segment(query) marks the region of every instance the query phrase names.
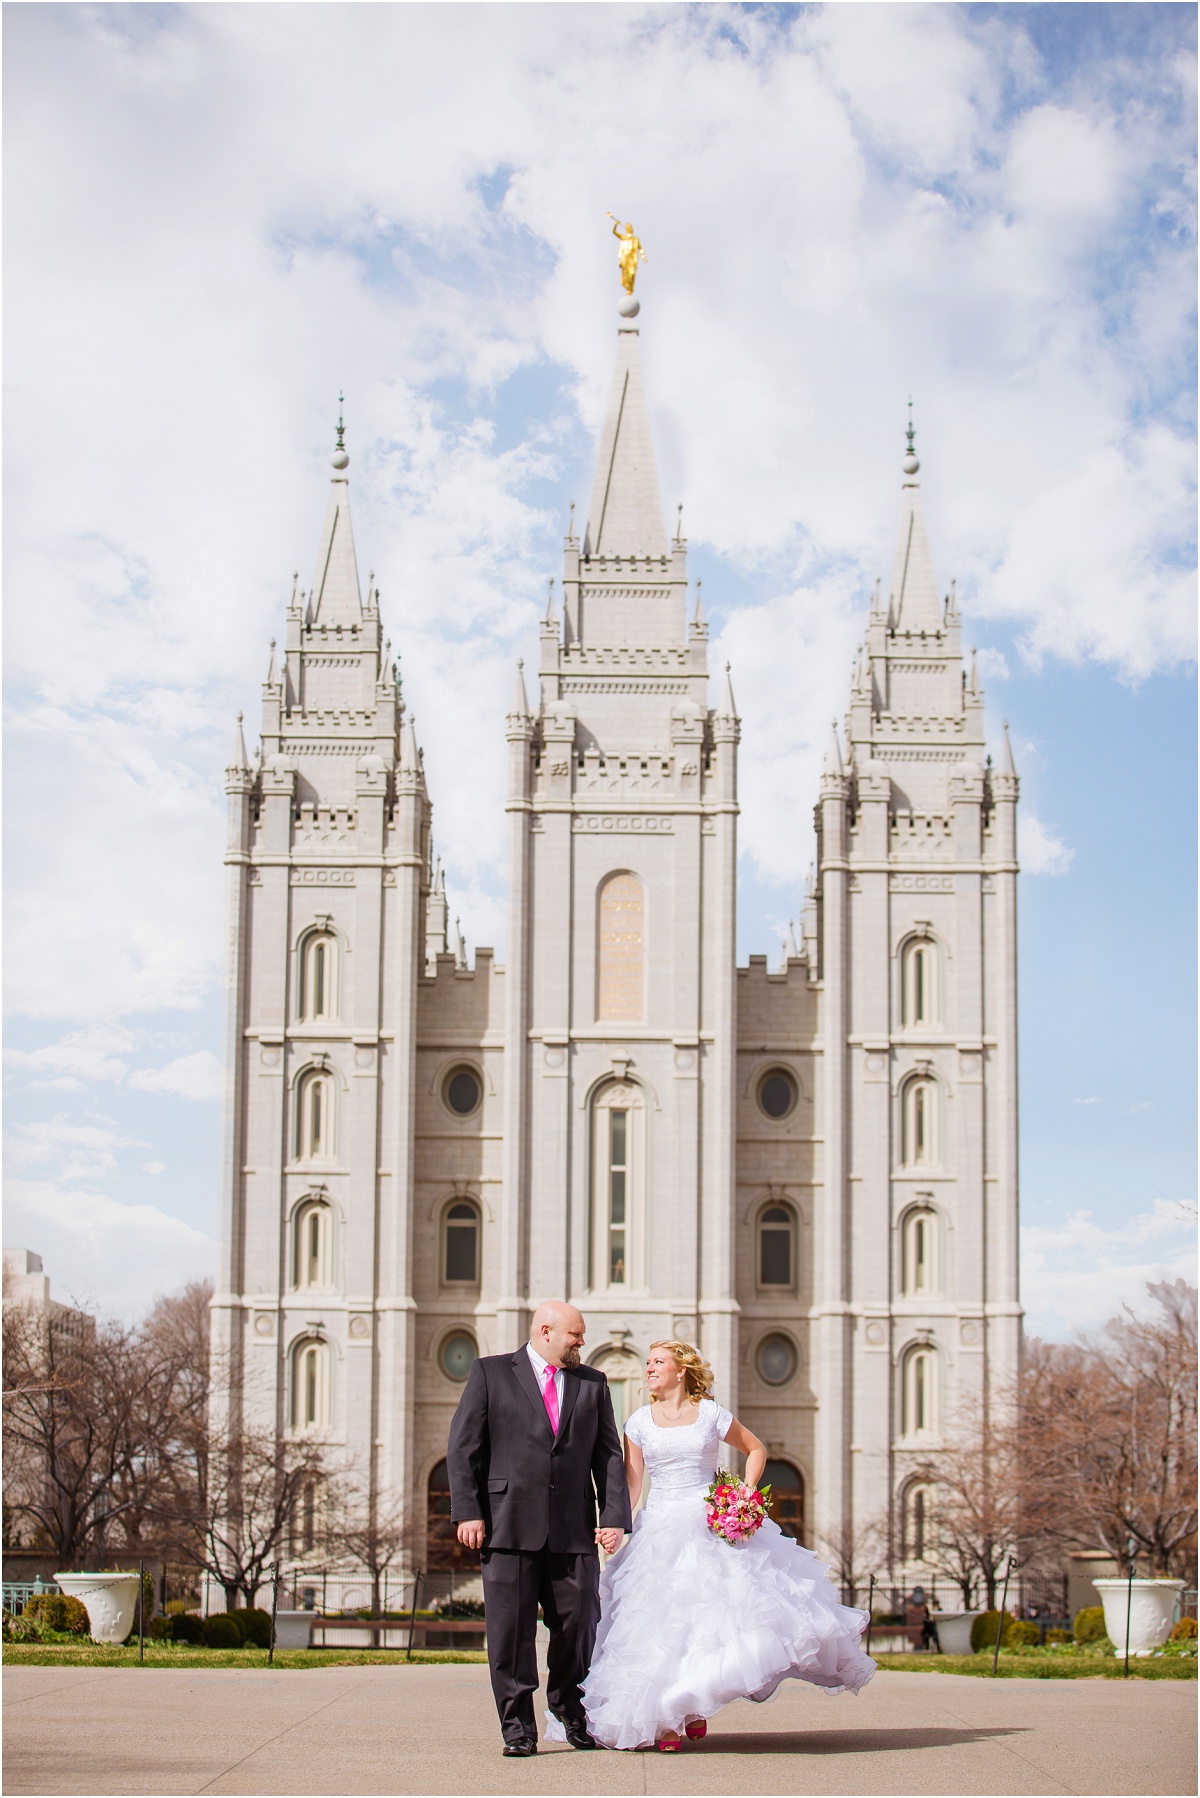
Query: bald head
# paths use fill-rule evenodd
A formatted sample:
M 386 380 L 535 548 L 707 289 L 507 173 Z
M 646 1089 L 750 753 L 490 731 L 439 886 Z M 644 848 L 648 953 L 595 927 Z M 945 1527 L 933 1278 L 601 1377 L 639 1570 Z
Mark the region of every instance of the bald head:
M 564 1301 L 552 1299 L 539 1306 L 533 1315 L 529 1340 L 534 1351 L 546 1361 L 557 1367 L 577 1367 L 585 1337 L 585 1320 L 578 1310 Z

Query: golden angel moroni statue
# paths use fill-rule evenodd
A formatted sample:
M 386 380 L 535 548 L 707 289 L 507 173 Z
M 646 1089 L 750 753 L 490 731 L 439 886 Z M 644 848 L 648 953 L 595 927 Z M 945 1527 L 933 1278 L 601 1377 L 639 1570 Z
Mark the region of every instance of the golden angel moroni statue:
M 621 245 L 619 260 L 622 284 L 627 294 L 633 295 L 639 259 L 643 262 L 647 260 L 640 240 L 636 235 L 631 223 L 626 223 L 623 230 L 615 216 L 609 211 L 606 216 L 614 220 L 613 233 Z

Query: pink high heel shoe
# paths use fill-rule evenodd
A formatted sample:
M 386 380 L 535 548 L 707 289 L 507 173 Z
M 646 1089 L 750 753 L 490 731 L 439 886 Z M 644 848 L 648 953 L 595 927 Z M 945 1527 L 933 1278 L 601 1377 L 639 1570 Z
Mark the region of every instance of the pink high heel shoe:
M 661 1752 L 679 1752 L 682 1748 L 682 1743 L 679 1737 L 675 1736 L 661 1738 L 656 1743 L 657 1750 Z
M 685 1735 L 692 1740 L 703 1740 L 707 1733 L 707 1720 L 700 1719 L 685 1725 Z

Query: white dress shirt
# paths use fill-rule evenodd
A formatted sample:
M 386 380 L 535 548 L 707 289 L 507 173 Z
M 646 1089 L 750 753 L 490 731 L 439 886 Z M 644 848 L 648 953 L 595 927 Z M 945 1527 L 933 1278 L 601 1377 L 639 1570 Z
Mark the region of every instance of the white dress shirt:
M 550 1364 L 539 1355 L 530 1342 L 527 1346 L 528 1355 L 537 1380 L 539 1393 L 543 1394 L 543 1404 L 546 1381 L 545 1374 Z M 564 1382 L 564 1373 L 559 1367 L 555 1372 L 555 1386 L 560 1418 L 561 1418 Z

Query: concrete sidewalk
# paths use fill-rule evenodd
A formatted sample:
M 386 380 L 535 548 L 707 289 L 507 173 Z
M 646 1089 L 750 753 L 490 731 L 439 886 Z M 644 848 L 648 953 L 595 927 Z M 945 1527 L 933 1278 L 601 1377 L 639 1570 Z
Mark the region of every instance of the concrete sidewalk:
M 3 1674 L 5 1794 L 517 1794 L 789 1794 L 1188 1794 L 1196 1793 L 1195 1684 L 1139 1681 L 998 1681 L 914 1673 L 880 1673 L 858 1698 L 833 1698 L 790 1683 L 769 1706 L 733 1705 L 712 1722 L 707 1740 L 680 1754 L 588 1752 L 553 1746 L 529 1761 L 504 1761 L 485 1666 L 446 1664 L 284 1671 L 8 1668 Z

